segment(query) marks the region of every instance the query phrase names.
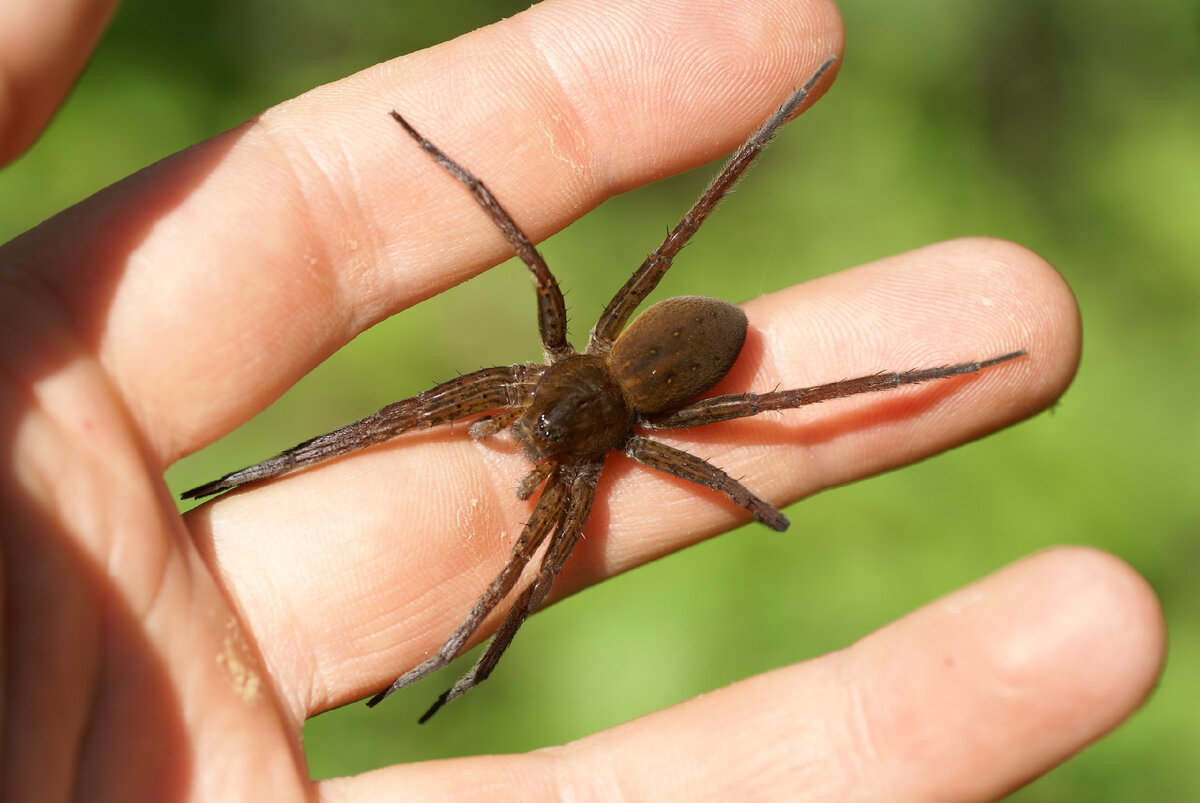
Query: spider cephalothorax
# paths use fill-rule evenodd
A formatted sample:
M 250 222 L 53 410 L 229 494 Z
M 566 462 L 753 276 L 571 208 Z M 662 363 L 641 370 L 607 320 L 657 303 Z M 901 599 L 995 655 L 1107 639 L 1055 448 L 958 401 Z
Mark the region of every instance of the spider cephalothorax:
M 439 651 L 370 699 L 369 706 L 446 665 L 463 651 L 488 614 L 514 589 L 526 565 L 546 542 L 537 574 L 515 599 L 492 641 L 472 669 L 432 705 L 421 721 L 487 677 L 525 619 L 539 607 L 580 536 L 589 515 L 606 454 L 617 450 L 645 465 L 720 492 L 769 527 L 784 531 L 789 520 L 778 510 L 717 467 L 696 456 L 639 434 L 638 430 L 691 427 L 979 371 L 1025 354 L 1023 349 L 977 362 L 896 373 L 880 373 L 816 386 L 758 394 L 733 394 L 692 401 L 715 385 L 732 368 L 745 340 L 747 321 L 743 311 L 725 301 L 693 296 L 668 299 L 650 307 L 626 328 L 625 324 L 666 272 L 673 259 L 776 131 L 796 113 L 814 85 L 835 61 L 829 58 L 738 150 L 690 210 L 609 302 L 580 354 L 567 342 L 565 303 L 556 281 L 539 252 L 481 182 L 445 155 L 396 112 L 391 115 L 434 160 L 465 185 L 533 273 L 538 301 L 538 326 L 547 363 L 488 368 L 460 376 L 416 396 L 386 406 L 369 417 L 303 443 L 272 458 L 183 493 L 184 498 L 200 497 L 268 478 L 379 443 L 410 429 L 431 427 L 478 415 L 468 433 L 480 439 L 509 428 L 534 467 L 516 488 L 522 500 L 541 488 L 541 494 L 505 565 Z

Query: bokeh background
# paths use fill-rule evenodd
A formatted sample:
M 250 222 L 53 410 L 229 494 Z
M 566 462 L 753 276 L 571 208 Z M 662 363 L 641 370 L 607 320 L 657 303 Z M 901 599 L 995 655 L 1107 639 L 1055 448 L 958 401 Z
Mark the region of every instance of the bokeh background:
M 1151 579 L 1166 608 L 1171 639 L 1167 673 L 1150 703 L 1119 731 L 1012 797 L 1020 801 L 1200 801 L 1200 417 L 1196 414 L 1200 341 L 1200 7 L 1192 0 L 1143 0 L 1139 4 L 1074 0 L 911 0 L 903 3 L 845 0 L 849 49 L 834 91 L 781 138 L 689 249 L 659 294 L 704 293 L 737 301 L 926 243 L 968 234 L 994 234 L 1030 245 L 1057 265 L 1077 293 L 1084 317 L 1085 353 L 1077 380 L 1056 409 L 1011 430 L 920 465 L 816 496 L 790 509 L 793 527 L 785 536 L 749 526 L 589 590 L 534 617 L 489 683 L 418 728 L 414 720 L 465 662 L 372 709 L 357 704 L 315 718 L 304 734 L 313 773 L 320 778 L 398 762 L 476 753 L 522 751 L 575 738 L 765 670 L 839 648 L 912 608 L 1032 552 L 1059 543 L 1091 544 L 1121 555 Z M 90 67 L 44 139 L 0 176 L 0 241 L 129 173 L 311 87 L 519 12 L 529 0 L 212 0 L 130 0 L 121 7 Z M 523 266 L 512 262 L 378 327 L 335 356 L 254 422 L 167 472 L 173 490 L 189 487 L 475 366 L 538 358 L 532 300 Z M 711 166 L 614 199 L 544 245 L 578 321 L 590 323 L 615 287 L 687 207 L 712 172 Z

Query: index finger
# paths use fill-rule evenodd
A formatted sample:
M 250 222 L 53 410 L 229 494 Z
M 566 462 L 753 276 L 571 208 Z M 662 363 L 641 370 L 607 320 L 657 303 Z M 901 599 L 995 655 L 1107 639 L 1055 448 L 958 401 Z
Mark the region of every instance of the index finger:
M 727 0 L 707 3 L 609 4 L 601 16 L 571 0 L 544 5 L 430 50 L 381 65 L 282 104 L 239 127 L 127 179 L 9 245 L 9 259 L 50 284 L 109 373 L 157 458 L 165 464 L 217 438 L 262 408 L 328 355 L 368 326 L 507 257 L 510 249 L 464 193 L 403 140 L 387 110 L 408 109 L 425 133 L 449 152 L 470 154 L 470 169 L 487 180 L 530 236 L 538 241 L 611 194 L 726 153 L 828 54 L 841 52 L 841 22 L 828 2 L 777 0 L 746 10 Z M 687 136 L 702 124 L 707 137 Z

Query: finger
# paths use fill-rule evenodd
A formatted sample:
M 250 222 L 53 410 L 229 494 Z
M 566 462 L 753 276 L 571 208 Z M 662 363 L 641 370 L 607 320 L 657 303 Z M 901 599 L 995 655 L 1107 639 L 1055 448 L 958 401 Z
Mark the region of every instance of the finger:
M 1115 727 L 1143 703 L 1161 671 L 1166 646 L 1162 612 L 1150 586 L 1128 566 L 1106 554 L 1076 547 L 1038 554 L 935 602 L 838 653 L 756 677 L 565 746 L 519 756 L 487 756 L 394 767 L 321 784 L 323 801 L 408 797 L 444 800 L 473 799 L 483 789 L 504 789 L 505 796 L 525 800 L 561 800 L 601 796 L 635 799 L 705 799 L 837 801 L 994 801 L 1045 772 Z
M 729 376 L 712 391 L 716 394 L 798 387 L 875 373 L 969 362 L 1025 349 L 1029 356 L 974 375 L 679 432 L 654 432 L 654 436 L 710 460 L 779 506 L 819 491 L 911 463 L 1028 417 L 1055 402 L 1073 378 L 1081 350 L 1080 317 L 1071 291 L 1056 271 L 1038 255 L 1006 241 L 974 238 L 938 244 L 792 287 L 745 304 L 751 327 L 747 344 Z M 694 487 L 660 475 L 639 473 L 636 482 L 619 481 L 635 471 L 626 462 L 609 460 L 608 475 L 617 482 L 596 511 L 624 534 L 620 540 L 575 562 L 559 588 L 588 584 L 722 531 L 741 521 L 741 514 L 714 497 L 696 495 Z M 692 521 L 693 538 L 681 544 L 679 533 L 663 532 L 662 520 Z
M 7 163 L 32 143 L 61 102 L 88 58 L 115 4 L 115 0 L 61 0 L 49 4 L 41 0 L 16 0 L 0 5 L 0 64 L 0 164 Z
M 265 656 L 300 711 L 311 712 L 373 692 L 438 648 L 507 558 L 514 536 L 531 511 L 513 492 L 529 466 L 507 438 L 473 443 L 461 428 L 422 433 L 228 497 L 195 512 L 189 523 L 235 602 L 258 635 Z M 1071 295 L 1059 276 L 1035 254 L 1009 244 L 986 239 L 942 244 L 818 280 L 760 299 L 747 308 L 757 343 L 724 389 L 801 385 L 889 368 L 958 362 L 1026 347 L 1031 355 L 980 374 L 691 431 L 675 442 L 714 462 L 774 503 L 784 504 L 819 489 L 929 455 L 1032 414 L 1052 402 L 1070 382 L 1079 353 L 1078 315 Z M 564 594 L 744 522 L 745 513 L 723 497 L 609 456 L 585 537 L 567 565 L 554 593 Z
M 369 325 L 512 255 L 509 247 L 464 190 L 421 153 L 388 115 L 394 107 L 449 154 L 461 155 L 534 239 L 542 239 L 612 194 L 727 153 L 828 54 L 841 52 L 841 27 L 833 6 L 822 0 L 774 0 L 749 7 L 731 0 L 609 3 L 600 14 L 584 0 L 566 0 L 530 10 L 436 48 L 384 64 L 281 105 L 237 129 L 176 156 L 95 197 L 9 246 L 8 258 L 55 288 L 110 372 L 153 450 L 166 463 L 215 439 L 265 406 L 316 364 Z

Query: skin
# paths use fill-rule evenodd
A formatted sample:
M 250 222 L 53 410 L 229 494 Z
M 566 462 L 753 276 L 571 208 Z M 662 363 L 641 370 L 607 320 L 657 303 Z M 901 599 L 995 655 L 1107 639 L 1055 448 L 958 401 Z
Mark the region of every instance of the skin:
M 99 194 L 2 248 L 0 432 L 8 455 L 2 480 L 3 696 L 0 700 L 0 800 L 349 800 L 472 797 L 497 788 L 517 799 L 687 799 L 990 800 L 1039 775 L 1116 726 L 1142 703 L 1162 669 L 1162 613 L 1149 586 L 1119 559 L 1085 548 L 1050 549 L 1002 569 L 831 655 L 765 674 L 570 744 L 520 756 L 489 756 L 394 767 L 315 785 L 309 781 L 298 739 L 304 718 L 372 692 L 436 647 L 509 548 L 494 536 L 495 521 L 519 521 L 528 507 L 512 494 L 525 465 L 517 453 L 484 459 L 469 439 L 425 439 L 374 451 L 228 497 L 181 519 L 160 477 L 165 466 L 230 431 L 361 329 L 503 259 L 506 247 L 466 196 L 397 136 L 386 108 L 423 110 L 430 138 L 470 159 L 533 238 L 542 238 L 610 195 L 729 152 L 825 54 L 841 54 L 842 30 L 835 8 L 817 0 L 662 2 L 552 0 L 489 28 L 313 91 Z M 1024 346 L 1031 356 L 948 392 L 919 388 L 759 422 L 731 422 L 721 438 L 672 441 L 685 448 L 703 442 L 712 459 L 777 503 L 927 456 L 1028 416 L 1050 404 L 1070 382 L 1080 353 L 1079 317 L 1067 285 L 1040 257 L 1012 243 L 975 239 L 942 243 L 782 290 L 749 303 L 750 353 L 718 387 L 760 390 L 938 359 L 967 359 Z M 731 527 L 742 512 L 624 462 L 606 472 L 594 518 L 606 535 L 581 544 L 556 588 L 562 595 Z M 45 119 L 42 98 L 59 96 L 100 24 L 95 3 L 65 1 L 53 16 L 26 0 L 5 37 L 40 42 L 40 58 L 4 62 L 0 109 L 10 153 Z M 717 40 L 720 69 L 695 72 L 687 58 Z M 517 122 L 538 120 L 538 138 Z

